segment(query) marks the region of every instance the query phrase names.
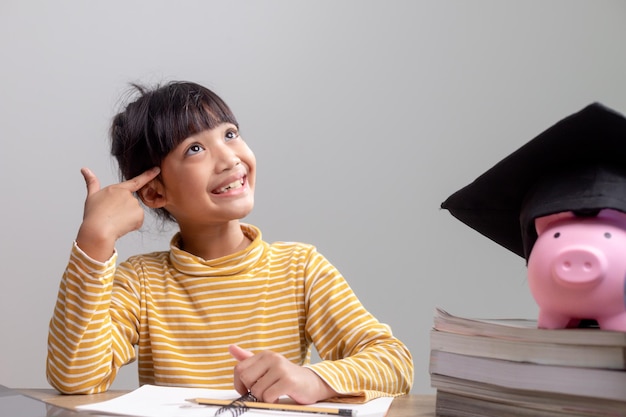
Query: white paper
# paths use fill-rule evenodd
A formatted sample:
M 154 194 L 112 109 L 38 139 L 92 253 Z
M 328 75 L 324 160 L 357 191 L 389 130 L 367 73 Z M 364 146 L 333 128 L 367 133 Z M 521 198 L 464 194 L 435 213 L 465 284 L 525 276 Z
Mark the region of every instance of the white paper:
M 193 388 L 170 387 L 150 385 L 145 385 L 129 393 L 107 401 L 78 406 L 77 410 L 109 414 L 139 417 L 213 417 L 219 407 L 194 404 L 187 400 L 195 398 L 205 398 L 233 400 L 241 396 L 234 390 L 220 390 Z M 384 417 L 393 400 L 392 396 L 372 400 L 364 404 L 354 404 L 322 402 L 314 404 L 315 407 L 343 408 L 357 410 L 357 417 Z M 265 410 L 250 410 L 241 415 L 245 417 L 266 416 L 274 415 L 286 417 L 320 416 L 316 414 Z M 219 416 L 228 417 L 231 413 L 224 413 Z

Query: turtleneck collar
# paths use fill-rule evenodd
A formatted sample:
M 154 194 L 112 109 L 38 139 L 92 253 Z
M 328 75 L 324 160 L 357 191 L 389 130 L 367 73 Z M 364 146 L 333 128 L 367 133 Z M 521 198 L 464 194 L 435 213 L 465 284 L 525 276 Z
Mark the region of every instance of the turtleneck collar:
M 223 257 L 207 260 L 180 249 L 179 245 L 181 237 L 179 232 L 171 239 L 170 246 L 170 260 L 175 269 L 186 275 L 197 276 L 227 276 L 240 274 L 256 264 L 263 256 L 266 250 L 266 246 L 263 242 L 260 230 L 256 227 L 248 224 L 241 224 L 241 228 L 246 237 L 247 237 L 253 242 L 243 250 Z

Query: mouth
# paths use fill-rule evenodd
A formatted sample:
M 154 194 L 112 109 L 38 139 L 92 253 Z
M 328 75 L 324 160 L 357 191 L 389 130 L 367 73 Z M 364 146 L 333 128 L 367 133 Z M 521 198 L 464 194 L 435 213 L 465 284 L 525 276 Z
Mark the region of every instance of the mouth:
M 245 181 L 245 177 L 242 177 L 222 187 L 213 190 L 212 193 L 215 194 L 221 194 L 226 193 L 232 190 L 238 189 L 244 186 Z

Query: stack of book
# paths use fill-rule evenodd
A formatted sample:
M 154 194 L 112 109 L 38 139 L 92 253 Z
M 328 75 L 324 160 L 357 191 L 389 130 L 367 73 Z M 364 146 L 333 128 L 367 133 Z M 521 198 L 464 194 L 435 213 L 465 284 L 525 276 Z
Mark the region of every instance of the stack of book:
M 560 417 L 565 416 L 626 417 L 626 332 L 606 331 L 596 327 L 552 330 L 538 329 L 536 321 L 520 319 L 482 320 L 455 316 L 437 308 L 430 336 L 430 370 L 431 384 L 436 390 L 436 412 L 438 416 L 453 417 L 505 416 Z

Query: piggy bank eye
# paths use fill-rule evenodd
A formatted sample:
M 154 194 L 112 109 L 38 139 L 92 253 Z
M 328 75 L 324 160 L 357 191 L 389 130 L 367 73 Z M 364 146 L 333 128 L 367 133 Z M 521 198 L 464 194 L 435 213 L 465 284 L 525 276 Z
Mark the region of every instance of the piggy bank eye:
M 612 233 L 606 232 L 605 231 L 604 236 L 606 239 L 610 239 L 612 237 L 611 234 Z
M 556 232 L 553 236 L 555 239 L 560 237 L 560 232 Z

